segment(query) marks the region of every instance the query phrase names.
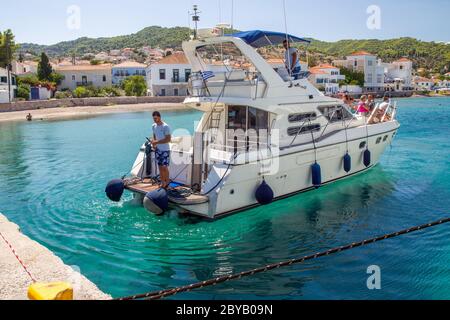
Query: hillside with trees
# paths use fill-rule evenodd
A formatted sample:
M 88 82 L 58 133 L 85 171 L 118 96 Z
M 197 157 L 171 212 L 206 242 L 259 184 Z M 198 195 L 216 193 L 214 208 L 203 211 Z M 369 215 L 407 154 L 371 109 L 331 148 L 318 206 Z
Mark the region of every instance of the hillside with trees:
M 96 53 L 100 52 L 126 48 L 137 48 L 146 46 L 166 48 L 171 47 L 180 49 L 183 41 L 189 39 L 190 33 L 189 28 L 178 27 L 170 28 L 165 28 L 157 26 L 150 26 L 134 34 L 107 38 L 100 38 L 94 39 L 86 37 L 71 41 L 60 42 L 58 44 L 47 46 L 25 43 L 20 45 L 20 52 L 29 52 L 35 54 L 39 54 L 43 51 L 52 57 L 59 56 L 68 56 L 72 54 L 81 55 L 88 53 Z
M 308 49 L 313 54 L 312 59 L 317 60 L 336 58 L 342 58 L 351 53 L 358 50 L 365 50 L 377 55 L 384 61 L 389 62 L 402 57 L 407 57 L 414 61 L 414 68 L 423 68 L 436 72 L 445 73 L 450 70 L 450 45 L 442 43 L 426 42 L 406 37 L 397 39 L 383 40 L 372 39 L 368 40 L 343 40 L 335 42 L 326 42 L 313 39 Z M 88 53 L 95 53 L 128 47 L 133 48 L 139 48 L 145 46 L 181 49 L 181 42 L 190 38 L 190 29 L 182 27 L 166 28 L 156 26 L 150 26 L 134 34 L 114 37 L 93 39 L 89 38 L 82 38 L 72 41 L 62 42 L 54 45 L 46 46 L 25 43 L 20 45 L 20 53 L 29 52 L 38 56 L 44 51 L 51 57 L 61 56 L 80 55 Z
M 386 62 L 391 62 L 402 57 L 407 57 L 413 61 L 415 68 L 423 68 L 437 72 L 445 73 L 450 70 L 450 45 L 442 43 L 428 42 L 421 41 L 413 38 L 398 38 L 400 39 L 380 40 L 373 39 L 369 40 L 343 40 L 336 42 L 326 42 L 313 40 L 310 46 L 310 50 L 329 56 L 342 58 L 356 51 L 364 50 L 376 55 Z

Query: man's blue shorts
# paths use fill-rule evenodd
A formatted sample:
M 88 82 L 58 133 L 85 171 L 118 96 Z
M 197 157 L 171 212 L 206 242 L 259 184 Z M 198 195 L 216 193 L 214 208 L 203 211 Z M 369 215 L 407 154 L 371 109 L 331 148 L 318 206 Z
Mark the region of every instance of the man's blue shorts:
M 170 166 L 170 151 L 161 151 L 157 149 L 156 149 L 155 153 L 158 166 L 162 167 L 166 167 Z

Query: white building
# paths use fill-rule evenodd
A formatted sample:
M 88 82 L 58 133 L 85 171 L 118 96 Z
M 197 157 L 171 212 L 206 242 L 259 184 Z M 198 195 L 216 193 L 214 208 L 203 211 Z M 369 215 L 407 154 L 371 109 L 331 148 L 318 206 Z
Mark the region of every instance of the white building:
M 340 69 L 334 66 L 327 64 L 320 64 L 320 65 L 313 67 L 309 69 L 310 74 L 309 79 L 310 81 L 316 88 L 321 89 L 328 95 L 333 95 L 339 93 L 339 83 L 341 80 L 345 80 L 345 76 L 340 74 Z
M 187 59 L 184 53 L 175 53 L 162 59 L 150 67 L 150 76 L 148 85 L 151 95 L 156 96 L 187 96 L 187 91 L 188 83 L 192 68 Z
M 11 101 L 15 98 L 15 94 L 17 89 L 16 81 L 16 77 L 12 72 L 10 75 L 10 84 L 12 85 L 9 85 L 8 78 L 8 73 L 7 69 L 1 68 L 0 69 L 0 103 L 7 103 Z
M 422 77 L 415 77 L 413 81 L 415 90 L 422 91 L 431 91 L 434 86 L 434 81 L 430 79 Z
M 12 72 L 17 75 L 37 74 L 38 64 L 37 62 L 33 61 L 25 61 L 21 62 L 17 61 L 13 61 L 12 64 Z
M 64 78 L 61 83 L 58 87 L 58 89 L 68 89 L 73 90 L 80 86 L 108 87 L 112 85 L 112 65 L 108 64 L 94 65 L 87 64 L 85 65 L 71 65 L 55 66 L 54 71 L 62 75 Z
M 412 78 L 413 66 L 412 61 L 406 58 L 402 58 L 392 63 L 383 63 L 385 70 L 385 89 L 388 91 L 400 91 L 413 90 Z
M 364 86 L 365 91 L 371 92 L 384 91 L 385 75 L 385 69 L 381 62 L 377 59 L 376 55 L 371 54 L 365 51 L 358 51 L 349 56 L 346 57 L 346 60 L 337 60 L 332 63 L 337 66 L 341 66 L 351 70 L 359 72 L 364 73 L 365 77 L 365 81 Z

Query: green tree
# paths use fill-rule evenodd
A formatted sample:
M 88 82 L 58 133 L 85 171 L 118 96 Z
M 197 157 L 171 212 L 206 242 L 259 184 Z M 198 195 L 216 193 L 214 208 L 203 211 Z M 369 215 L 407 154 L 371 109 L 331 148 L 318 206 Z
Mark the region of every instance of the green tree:
M 17 91 L 17 98 L 22 99 L 29 100 L 30 98 L 30 91 L 31 93 L 30 85 L 26 84 L 19 84 Z
M 342 75 L 345 75 L 345 79 L 344 84 L 348 84 L 355 85 L 364 86 L 365 81 L 365 77 L 364 73 L 351 70 L 343 67 L 339 69 Z
M 15 43 L 15 39 L 14 35 L 10 29 L 9 29 L 4 32 L 0 32 L 0 67 L 5 68 L 11 63 L 17 50 L 19 46 Z
M 80 87 L 82 86 L 78 87 L 73 91 L 73 96 L 77 98 L 85 98 L 90 97 L 90 93 L 92 93 L 85 87 Z
M 38 65 L 38 76 L 39 80 L 44 81 L 51 81 L 51 76 L 53 72 L 53 70 L 48 57 L 44 52 L 42 52 L 40 61 Z
M 125 91 L 127 96 L 142 96 L 146 95 L 147 89 L 147 84 L 145 78 L 142 76 L 130 76 L 123 81 L 123 88 Z
M 64 76 L 55 72 L 52 72 L 48 80 L 56 85 L 60 85 L 61 84 L 63 79 L 64 79 Z

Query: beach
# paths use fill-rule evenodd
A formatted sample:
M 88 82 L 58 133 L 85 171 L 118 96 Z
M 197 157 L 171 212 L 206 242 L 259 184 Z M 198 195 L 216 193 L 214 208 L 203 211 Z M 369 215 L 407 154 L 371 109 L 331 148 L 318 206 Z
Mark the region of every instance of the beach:
M 131 104 L 107 106 L 97 106 L 75 107 L 55 108 L 43 109 L 28 111 L 0 112 L 0 122 L 15 121 L 26 121 L 26 118 L 29 113 L 33 116 L 33 121 L 43 121 L 92 117 L 92 116 L 118 113 L 141 112 L 148 112 L 157 110 L 162 112 L 167 111 L 185 110 L 186 107 L 180 103 L 154 103 L 148 104 Z

